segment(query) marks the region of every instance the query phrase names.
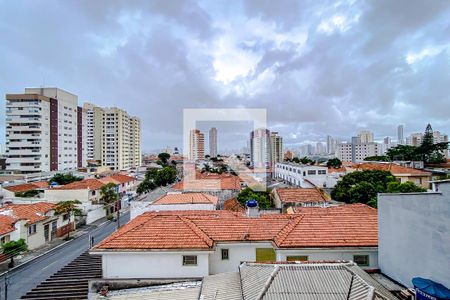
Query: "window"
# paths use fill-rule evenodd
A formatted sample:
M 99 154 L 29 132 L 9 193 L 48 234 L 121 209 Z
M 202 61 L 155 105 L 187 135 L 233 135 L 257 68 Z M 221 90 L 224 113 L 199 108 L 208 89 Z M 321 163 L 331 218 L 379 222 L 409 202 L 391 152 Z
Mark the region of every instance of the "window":
M 308 170 L 307 173 L 309 175 L 316 175 L 316 170 Z
M 34 225 L 30 225 L 28 228 L 28 235 L 31 235 L 36 233 L 36 224 L 32 224 Z
M 354 255 L 353 258 L 353 260 L 357 265 L 362 266 L 369 266 L 369 255 Z
M 318 170 L 318 174 L 321 175 L 322 175 L 326 174 L 326 170 Z
M 197 264 L 197 256 L 195 255 L 184 255 L 183 258 L 183 266 L 196 266 Z
M 256 248 L 256 261 L 259 262 L 272 262 L 276 261 L 276 257 L 274 249 L 270 248 Z
M 10 237 L 8 234 L 7 236 L 3 236 L 0 241 L 0 242 L 2 245 L 10 241 Z
M 69 218 L 69 214 L 64 214 L 63 217 L 63 221 L 67 221 Z
M 308 260 L 308 256 L 287 256 L 286 259 L 288 262 L 293 261 L 306 261 Z
M 221 259 L 224 260 L 228 260 L 229 258 L 229 249 L 221 249 Z

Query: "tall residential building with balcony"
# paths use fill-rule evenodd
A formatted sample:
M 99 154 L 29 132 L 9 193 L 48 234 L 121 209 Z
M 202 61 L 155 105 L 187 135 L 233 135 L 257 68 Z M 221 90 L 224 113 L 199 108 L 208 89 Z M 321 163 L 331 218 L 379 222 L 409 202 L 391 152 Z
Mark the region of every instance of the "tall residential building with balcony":
M 195 129 L 194 129 L 190 131 L 189 144 L 189 159 L 192 160 L 199 160 L 204 159 L 204 134 L 199 131 L 201 130 Z
M 214 127 L 212 127 L 209 131 L 209 153 L 210 157 L 217 157 L 217 129 Z
M 283 162 L 284 159 L 283 154 L 283 138 L 277 134 L 279 133 L 277 132 L 271 132 L 270 136 L 271 152 L 271 159 L 273 166 L 274 164 L 279 162 Z
M 115 107 L 109 108 L 102 108 L 86 102 L 83 107 L 86 109 L 87 121 L 87 159 L 100 161 L 103 166 L 106 166 L 113 170 L 125 170 L 136 167 L 141 166 L 141 129 L 139 117 L 130 117 L 126 111 Z
M 368 143 L 361 143 L 358 138 L 354 137 L 352 139 L 352 143 L 341 143 L 337 145 L 336 156 L 338 158 L 342 161 L 349 162 L 354 162 L 352 163 L 364 161 L 366 157 L 382 155 L 382 151 L 383 149 L 382 145 L 374 142 Z
M 404 125 L 398 125 L 397 130 L 397 144 L 401 145 L 405 144 L 404 135 Z
M 267 168 L 271 167 L 272 161 L 271 163 L 272 157 L 271 151 L 270 132 L 268 129 L 260 128 L 255 130 L 250 133 L 250 146 L 251 166 L 255 168 Z
M 74 170 L 85 165 L 86 161 L 83 156 L 83 150 L 86 146 L 84 139 L 86 127 L 84 123 L 86 116 L 84 110 L 78 107 L 78 96 L 57 88 L 26 88 L 24 94 L 6 94 L 6 169 L 11 172 L 24 174 L 63 170 Z

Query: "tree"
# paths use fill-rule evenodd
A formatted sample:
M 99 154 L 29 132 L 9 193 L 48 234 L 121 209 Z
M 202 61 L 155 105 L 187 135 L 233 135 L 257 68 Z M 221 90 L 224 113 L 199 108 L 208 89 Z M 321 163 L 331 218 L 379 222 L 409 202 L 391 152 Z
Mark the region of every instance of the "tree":
M 406 145 L 399 145 L 395 147 L 389 149 L 386 154 L 390 160 L 407 160 L 422 161 L 429 164 L 436 164 L 441 163 L 446 161 L 444 153 L 448 148 L 449 142 L 434 143 L 433 131 L 431 126 L 432 125 L 428 124 L 424 133 L 421 145 L 419 147 Z
M 165 186 L 174 182 L 176 178 L 176 171 L 173 167 L 167 166 L 162 169 L 157 171 L 156 174 L 153 179 L 155 185 L 160 186 Z
M 378 193 L 398 193 L 421 192 L 426 190 L 415 185 L 411 182 L 403 183 L 399 183 L 395 177 L 389 171 L 373 170 L 367 170 L 363 171 L 358 171 L 345 175 L 336 185 L 331 193 L 331 197 L 335 200 L 347 203 L 364 203 L 377 208 L 377 197 Z
M 155 189 L 156 187 L 156 186 L 152 180 L 143 180 L 138 186 L 136 192 L 139 194 L 147 193 L 148 192 Z
M 309 158 L 306 156 L 305 156 L 300 159 L 300 163 L 305 164 L 314 164 L 314 161 Z
M 14 266 L 14 257 L 21 253 L 22 252 L 27 251 L 28 247 L 24 239 L 20 239 L 17 241 L 12 241 L 2 244 L 3 254 L 11 259 L 8 267 L 11 268 Z
M 399 160 L 408 160 L 417 161 L 421 160 L 421 159 L 417 152 L 417 147 L 408 145 L 398 145 L 387 150 L 386 155 L 389 159 L 390 161 Z
M 160 153 L 158 154 L 159 162 L 160 160 L 162 166 L 166 166 L 168 161 L 170 158 L 170 154 L 163 152 L 164 153 Z
M 251 200 L 253 199 L 257 201 L 260 208 L 271 208 L 274 206 L 270 197 L 270 193 L 266 191 L 261 191 L 256 192 L 251 189 L 251 188 L 247 187 L 240 192 L 237 197 L 237 199 L 245 208 L 246 202 L 246 201 Z
M 71 215 L 81 215 L 82 213 L 81 209 L 78 208 L 78 205 L 82 203 L 78 200 L 68 200 L 66 201 L 62 201 L 57 203 L 55 209 L 55 214 L 58 215 L 63 215 L 68 214 L 68 224 L 72 223 L 71 222 Z M 70 237 L 70 228 L 67 232 L 67 239 L 71 238 Z
M 416 185 L 412 182 L 406 181 L 408 182 L 401 183 L 397 181 L 395 182 L 389 182 L 387 186 L 387 193 L 411 193 L 422 192 L 426 192 L 426 189 Z
M 340 159 L 338 158 L 332 158 L 327 161 L 327 167 L 332 168 L 340 168 L 342 165 L 342 163 Z
M 66 173 L 68 174 L 57 173 L 48 181 L 50 185 L 53 182 L 55 182 L 59 184 L 59 185 L 63 185 L 71 183 L 76 181 L 80 181 L 84 178 L 83 177 L 79 177 L 72 175 L 74 174 Z
M 20 192 L 16 192 L 15 195 L 17 197 L 27 198 L 31 198 L 35 197 L 39 195 L 39 191 L 37 190 L 27 190 L 29 191 Z
M 100 200 L 104 205 L 104 206 L 107 211 L 107 215 L 109 215 L 109 209 L 108 209 L 110 206 L 118 201 L 117 187 L 116 184 L 112 183 L 108 183 L 108 184 L 103 185 L 100 190 Z M 117 211 L 119 207 L 117 205 Z
M 364 161 L 374 161 L 389 162 L 390 160 L 388 156 L 384 155 L 382 156 L 369 156 L 365 158 L 364 157 Z
M 389 171 L 373 170 L 367 170 L 365 171 L 358 171 L 345 175 L 336 185 L 331 193 L 333 199 L 347 203 L 365 203 L 370 205 L 376 207 L 376 198 L 378 193 L 381 193 L 386 191 L 388 183 L 396 181 L 395 177 Z

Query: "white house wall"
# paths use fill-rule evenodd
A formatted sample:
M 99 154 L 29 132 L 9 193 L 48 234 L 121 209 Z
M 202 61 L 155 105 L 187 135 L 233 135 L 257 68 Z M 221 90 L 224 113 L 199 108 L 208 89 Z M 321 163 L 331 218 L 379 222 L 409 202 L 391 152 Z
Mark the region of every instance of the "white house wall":
M 285 250 L 281 249 L 276 251 L 277 255 L 277 261 L 286 261 L 288 256 L 307 256 L 309 261 L 334 261 L 338 260 L 353 261 L 353 255 L 369 255 L 369 266 L 367 267 L 361 266 L 361 268 L 366 269 L 374 269 L 378 268 L 378 252 L 376 248 L 367 248 L 335 249 L 328 249 L 320 248 L 318 249 L 299 249 Z
M 82 202 L 88 202 L 89 200 L 89 190 L 85 189 L 75 190 L 67 190 L 51 189 L 47 189 L 49 190 L 45 190 L 44 195 L 45 200 L 55 202 L 71 200 L 78 200 Z
M 199 251 L 197 252 L 166 252 L 138 253 L 134 252 L 124 253 L 106 253 L 102 255 L 103 277 L 108 279 L 121 278 L 173 278 L 202 277 L 208 275 L 208 253 Z M 182 266 L 183 255 L 197 255 L 197 266 Z
M 238 271 L 238 267 L 242 261 L 256 261 L 256 248 L 273 248 L 273 245 L 270 243 L 254 243 L 219 243 L 217 244 L 214 252 L 209 255 L 210 269 L 209 267 L 210 274 L 215 274 L 225 272 L 234 272 Z M 229 260 L 221 260 L 221 249 L 229 249 Z

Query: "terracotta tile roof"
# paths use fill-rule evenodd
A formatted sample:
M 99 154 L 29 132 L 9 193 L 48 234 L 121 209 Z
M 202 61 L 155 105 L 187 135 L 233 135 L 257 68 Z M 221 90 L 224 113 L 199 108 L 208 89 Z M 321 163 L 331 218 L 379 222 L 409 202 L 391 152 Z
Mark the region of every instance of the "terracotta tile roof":
M 84 180 L 72 182 L 72 183 L 61 186 L 58 186 L 53 189 L 70 190 L 78 190 L 85 189 L 94 190 L 98 190 L 106 183 L 101 182 L 100 180 L 94 179 L 84 179 Z
M 225 201 L 224 202 L 224 210 L 236 212 L 245 212 L 246 210 L 244 206 L 235 198 L 232 198 Z
M 363 204 L 354 204 L 344 206 L 324 208 L 303 208 L 295 214 L 264 214 L 256 218 L 250 218 L 241 213 L 234 213 L 227 211 L 184 211 L 150 212 L 144 213 L 133 220 L 114 234 L 100 243 L 95 249 L 99 251 L 103 250 L 184 249 L 212 250 L 215 242 L 231 242 L 264 241 L 272 242 L 279 248 L 341 247 L 377 247 L 378 243 L 377 234 L 377 211 Z
M 217 205 L 218 201 L 218 197 L 203 193 L 187 193 L 183 194 L 176 193 L 172 194 L 168 194 L 163 196 L 154 202 L 152 203 L 157 205 L 176 204 L 212 204 Z
M 33 182 L 31 183 L 39 188 L 48 188 L 49 185 L 47 181 L 40 181 L 36 182 Z
M 303 247 L 346 247 L 369 246 L 377 247 L 378 243 L 378 235 L 377 210 L 366 205 L 362 204 L 353 204 L 351 205 L 344 205 L 325 208 L 307 207 L 295 208 L 295 212 L 303 215 L 302 220 L 296 228 L 289 233 L 287 237 L 281 244 L 282 247 L 287 247 L 296 248 L 299 244 Z
M 0 235 L 2 235 L 6 234 L 15 230 L 14 223 L 15 225 L 16 219 L 9 216 L 4 215 L 0 215 Z
M 415 176 L 413 175 L 422 176 L 431 176 L 431 173 L 429 172 L 424 171 L 408 167 L 401 166 L 393 163 L 361 163 L 359 164 L 355 164 L 350 167 L 351 168 L 358 170 L 380 170 L 389 171 L 394 175 L 406 175 Z
M 174 189 L 183 190 L 193 190 L 197 191 L 208 190 L 241 190 L 241 181 L 239 177 L 234 175 L 228 174 L 202 173 L 197 172 L 195 178 L 191 179 L 187 178 L 177 183 L 173 187 Z
M 37 186 L 30 183 L 24 183 L 26 184 L 22 184 L 10 186 L 4 187 L 4 189 L 8 190 L 8 191 L 16 193 L 19 192 L 24 192 L 37 189 L 38 188 Z
M 279 198 L 282 203 L 297 203 L 318 202 L 325 202 L 330 200 L 325 193 L 316 188 L 276 188 L 273 192 L 277 194 Z
M 37 202 L 39 203 L 27 204 L 17 204 L 7 205 L 1 208 L 0 209 L 0 235 L 14 230 L 14 225 L 17 221 L 21 220 L 25 220 L 28 222 L 25 224 L 33 224 L 37 222 L 45 220 L 50 217 L 44 215 L 55 208 L 55 204 L 44 202 Z
M 44 181 L 40 181 L 38 182 L 34 182 L 21 184 L 9 186 L 4 187 L 4 189 L 15 193 L 20 192 L 24 192 L 37 189 L 41 189 L 49 187 L 48 182 Z
M 106 184 L 107 183 L 111 183 L 120 184 L 134 181 L 137 180 L 133 177 L 127 175 L 121 174 L 115 174 L 99 179 L 102 182 Z

